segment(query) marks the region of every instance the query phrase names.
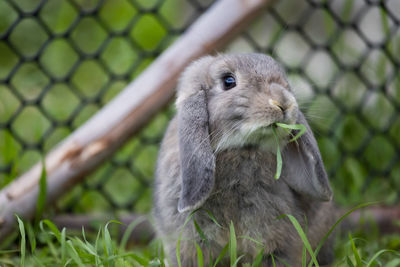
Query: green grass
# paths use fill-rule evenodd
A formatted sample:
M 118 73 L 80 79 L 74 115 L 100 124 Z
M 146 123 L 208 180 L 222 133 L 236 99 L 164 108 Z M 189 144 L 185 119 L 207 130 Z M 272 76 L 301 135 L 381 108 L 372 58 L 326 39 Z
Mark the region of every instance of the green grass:
M 65 228 L 59 231 L 55 225 L 49 220 L 44 220 L 40 222 L 40 229 L 33 235 L 28 236 L 28 238 L 31 250 L 29 250 L 26 240 L 26 231 L 29 227 L 29 224 L 24 224 L 20 218 L 17 218 L 20 232 L 20 246 L 18 250 L 10 251 L 0 251 L 0 266 L 16 266 L 18 261 L 20 266 L 121 266 L 163 266 L 164 259 L 148 253 L 152 250 L 157 251 L 154 247 L 155 242 L 147 248 L 142 251 L 138 249 L 134 252 L 126 250 L 124 243 L 127 237 L 131 232 L 132 226 L 137 225 L 137 221 L 132 222 L 119 244 L 113 239 L 109 229 L 110 224 L 121 224 L 117 221 L 111 221 L 99 228 L 97 235 L 91 233 L 87 234 L 83 228 L 80 235 L 74 234 L 71 236 Z M 33 244 L 37 242 L 38 246 L 33 246 Z
M 84 227 L 79 235 L 64 228 L 60 230 L 49 220 L 41 220 L 37 230 L 28 223 L 24 223 L 20 218 L 16 217 L 19 227 L 19 246 L 12 250 L 0 250 L 0 266 L 113 266 L 117 267 L 128 266 L 165 266 L 169 260 L 162 251 L 162 245 L 160 240 L 153 240 L 147 247 L 139 247 L 127 248 L 127 240 L 132 231 L 141 221 L 137 220 L 132 222 L 127 228 L 121 239 L 116 238 L 116 232 L 109 228 L 114 224 L 122 224 L 114 219 L 99 227 L 97 233 L 86 232 Z M 378 266 L 396 267 L 400 262 L 400 243 L 397 235 L 397 243 L 393 243 L 396 238 L 388 238 L 387 242 L 377 241 L 375 234 L 366 237 L 356 231 L 338 239 L 336 246 L 336 258 L 333 266 L 367 267 Z M 264 250 L 262 244 L 248 237 L 236 236 L 234 223 L 229 224 L 229 240 L 225 247 L 219 252 L 219 256 L 207 266 L 217 266 L 223 258 L 230 266 L 239 266 L 254 267 L 261 266 Z M 367 203 L 354 208 L 341 217 L 321 241 L 317 248 L 312 249 L 305 233 L 306 232 L 300 225 L 296 218 L 290 215 L 285 215 L 276 219 L 289 219 L 304 244 L 302 267 L 319 266 L 317 256 L 321 247 L 328 237 L 344 218 L 355 210 L 373 204 Z M 254 258 L 253 262 L 248 263 L 241 262 L 245 255 L 237 249 L 237 241 L 243 237 L 260 245 L 260 253 Z M 206 255 L 197 242 L 193 242 L 197 255 L 197 263 L 199 267 L 206 266 L 203 259 Z M 190 223 L 197 225 L 192 215 L 200 210 L 196 210 L 190 214 L 185 222 L 185 226 Z M 180 235 L 177 245 L 177 256 L 179 266 L 181 266 L 178 252 L 181 239 Z M 273 255 L 269 255 L 274 263 L 278 259 Z M 201 237 L 202 230 L 196 228 Z M 312 259 L 307 263 L 307 256 Z M 363 233 L 367 235 L 371 233 Z

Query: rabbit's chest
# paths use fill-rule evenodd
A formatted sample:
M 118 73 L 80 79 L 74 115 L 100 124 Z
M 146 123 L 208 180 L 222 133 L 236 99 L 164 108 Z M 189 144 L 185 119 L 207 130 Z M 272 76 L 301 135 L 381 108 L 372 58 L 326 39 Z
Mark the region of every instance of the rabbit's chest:
M 217 158 L 215 187 L 210 197 L 205 203 L 204 208 L 209 209 L 219 223 L 228 227 L 231 221 L 234 223 L 237 236 L 248 236 L 257 240 L 267 243 L 272 247 L 276 247 L 273 242 L 277 242 L 281 239 L 276 234 L 282 234 L 286 227 L 282 222 L 277 220 L 280 215 L 292 213 L 293 202 L 294 200 L 291 191 L 283 181 L 274 179 L 276 164 L 275 156 L 271 153 L 262 153 L 258 151 L 245 151 L 238 155 L 227 155 Z M 219 236 L 220 243 L 223 244 L 230 234 L 216 226 L 208 225 L 213 236 Z M 252 250 L 257 251 L 257 244 L 248 240 L 240 240 L 239 244 L 245 250 Z
M 283 181 L 274 179 L 274 177 L 276 170 L 276 156 L 270 152 L 254 149 L 242 149 L 235 151 L 235 150 L 217 155 L 216 160 L 216 165 L 215 182 L 213 195 L 218 195 L 221 200 L 226 198 L 239 201 L 238 206 L 245 205 L 246 200 L 261 197 L 261 195 L 269 195 L 281 190 L 287 186 Z M 257 194 L 262 194 L 258 196 Z

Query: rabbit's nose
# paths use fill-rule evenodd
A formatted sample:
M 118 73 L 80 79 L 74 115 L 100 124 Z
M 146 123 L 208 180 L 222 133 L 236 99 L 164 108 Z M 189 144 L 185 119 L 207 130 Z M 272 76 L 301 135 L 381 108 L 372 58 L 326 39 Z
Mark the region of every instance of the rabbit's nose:
M 279 102 L 273 99 L 269 99 L 269 104 L 272 106 L 278 107 L 282 112 L 283 114 L 285 111 L 285 109 L 283 105 Z
M 296 104 L 296 101 L 294 97 L 290 91 L 286 88 L 281 85 L 276 83 L 271 83 L 273 84 L 270 84 L 270 96 L 269 104 L 273 106 L 279 107 L 281 111 L 285 111 L 289 109 L 290 109 L 290 107 Z

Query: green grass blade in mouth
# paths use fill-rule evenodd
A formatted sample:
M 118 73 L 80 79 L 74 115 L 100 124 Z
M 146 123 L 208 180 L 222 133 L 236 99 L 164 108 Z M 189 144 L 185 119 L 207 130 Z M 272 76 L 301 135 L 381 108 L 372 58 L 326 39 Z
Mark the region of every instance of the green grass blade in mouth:
M 282 168 L 282 157 L 280 149 L 278 137 L 276 131 L 274 127 L 271 129 L 273 130 L 273 134 L 275 138 L 277 145 L 277 166 L 275 175 L 275 179 L 279 179 L 281 174 Z
M 277 126 L 286 129 L 294 130 L 298 130 L 299 131 L 293 138 L 288 141 L 291 142 L 295 141 L 305 133 L 307 129 L 305 125 L 301 124 L 293 124 L 275 123 L 274 127 L 275 126 Z M 275 177 L 276 180 L 280 178 L 281 173 L 282 169 L 282 157 L 280 149 L 278 136 L 276 132 L 276 128 L 272 127 L 273 134 L 275 138 L 277 145 L 277 154 L 276 152 L 277 158 L 277 166 L 276 170 Z
M 305 125 L 301 124 L 289 124 L 279 123 L 275 123 L 276 126 L 286 129 L 295 130 L 299 130 L 299 131 L 293 138 L 288 141 L 291 142 L 295 141 L 305 133 L 307 129 Z

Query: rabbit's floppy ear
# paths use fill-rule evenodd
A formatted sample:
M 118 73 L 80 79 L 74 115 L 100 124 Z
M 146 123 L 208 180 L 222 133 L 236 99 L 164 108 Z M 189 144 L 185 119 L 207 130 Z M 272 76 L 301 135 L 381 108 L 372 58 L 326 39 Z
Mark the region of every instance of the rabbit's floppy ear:
M 292 189 L 302 195 L 323 201 L 327 201 L 331 200 L 333 195 L 318 147 L 316 140 L 303 114 L 299 110 L 297 123 L 305 125 L 308 130 L 295 142 L 290 142 L 286 147 L 283 154 L 284 162 L 284 166 L 283 171 L 288 172 L 285 180 Z
M 205 89 L 199 91 L 187 97 L 180 103 L 180 107 L 178 111 L 178 123 L 180 155 L 181 177 L 182 181 L 181 194 L 178 204 L 178 211 L 182 212 L 195 209 L 202 205 L 212 191 L 214 183 L 215 157 L 212 150 L 210 142 L 209 134 L 207 101 Z

